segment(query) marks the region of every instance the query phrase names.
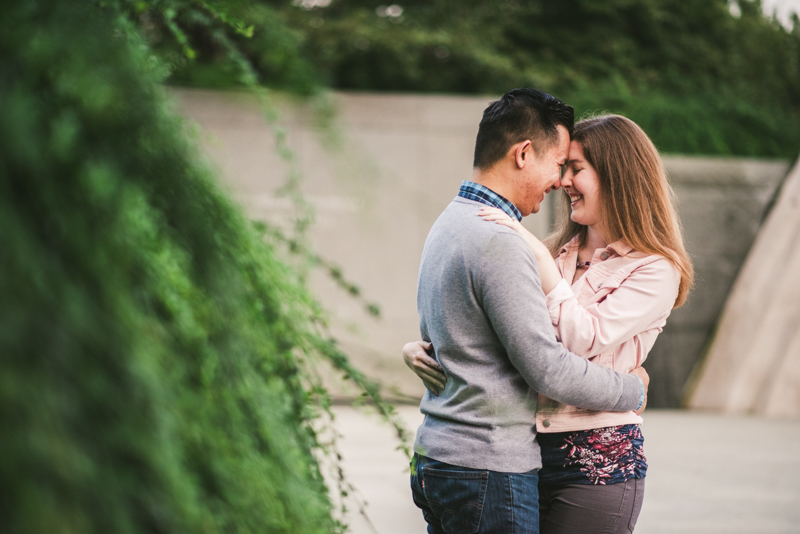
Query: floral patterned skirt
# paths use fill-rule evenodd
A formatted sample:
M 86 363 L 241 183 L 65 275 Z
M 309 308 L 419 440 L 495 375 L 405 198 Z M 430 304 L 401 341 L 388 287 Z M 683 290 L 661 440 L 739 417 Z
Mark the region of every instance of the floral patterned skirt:
M 643 451 L 643 438 L 639 424 L 618 426 L 578 431 L 555 433 L 537 433 L 537 440 L 541 448 L 543 466 L 539 473 L 539 484 L 555 485 L 576 484 L 612 484 L 626 481 L 633 478 L 645 478 L 647 463 Z

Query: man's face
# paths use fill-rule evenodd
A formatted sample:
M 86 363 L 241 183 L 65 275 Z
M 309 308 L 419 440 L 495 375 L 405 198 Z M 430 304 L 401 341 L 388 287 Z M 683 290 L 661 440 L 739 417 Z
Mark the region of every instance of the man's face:
M 536 152 L 529 146 L 531 159 L 527 160 L 523 169 L 523 181 L 520 185 L 524 192 L 522 205 L 517 206 L 525 217 L 531 213 L 537 213 L 545 196 L 549 191 L 558 189 L 561 176 L 562 166 L 566 163 L 569 152 L 570 140 L 568 130 L 560 124 L 557 128 L 558 134 L 558 141 L 542 151 Z

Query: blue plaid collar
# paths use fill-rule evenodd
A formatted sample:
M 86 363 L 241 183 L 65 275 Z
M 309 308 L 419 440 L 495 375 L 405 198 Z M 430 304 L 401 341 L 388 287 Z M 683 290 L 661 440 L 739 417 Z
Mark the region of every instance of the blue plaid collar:
M 459 191 L 458 196 L 500 209 L 511 217 L 521 221 L 522 215 L 515 205 L 502 196 L 487 188 L 479 184 L 469 181 L 464 180 Z

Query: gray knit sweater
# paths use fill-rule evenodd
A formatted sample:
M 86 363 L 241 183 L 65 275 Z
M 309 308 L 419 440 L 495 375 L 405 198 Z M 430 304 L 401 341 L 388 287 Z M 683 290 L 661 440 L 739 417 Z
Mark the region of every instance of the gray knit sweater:
M 423 251 L 418 282 L 418 308 L 422 338 L 433 343 L 437 358 L 447 374 L 446 386 L 438 397 L 426 392 L 420 407 L 426 418 L 417 433 L 415 452 L 453 465 L 504 472 L 523 472 L 542 467 L 534 423 L 537 392 L 570 405 L 606 411 L 626 411 L 638 408 L 642 390 L 641 381 L 634 375 L 621 374 L 589 362 L 569 352 L 556 340 L 542 289 L 535 258 L 521 237 L 509 228 L 481 220 L 477 213 L 484 205 L 457 196 L 440 216 L 430 231 Z

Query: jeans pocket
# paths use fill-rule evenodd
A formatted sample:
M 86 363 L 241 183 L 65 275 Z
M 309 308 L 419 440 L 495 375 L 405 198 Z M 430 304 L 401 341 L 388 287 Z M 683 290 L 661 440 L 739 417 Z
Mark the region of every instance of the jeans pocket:
M 440 518 L 441 525 L 447 533 L 458 534 L 476 534 L 479 530 L 489 476 L 488 471 L 457 471 L 445 470 L 423 467 L 423 482 L 424 494 L 433 513 Z

